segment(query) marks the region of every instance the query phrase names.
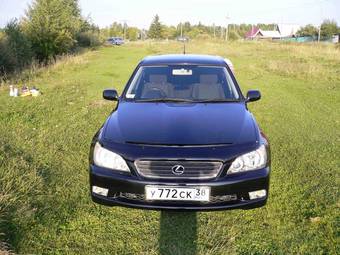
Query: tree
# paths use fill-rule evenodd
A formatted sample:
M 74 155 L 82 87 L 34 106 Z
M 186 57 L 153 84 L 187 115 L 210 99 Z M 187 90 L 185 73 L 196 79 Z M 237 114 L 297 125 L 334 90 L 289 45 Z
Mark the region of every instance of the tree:
M 198 28 L 199 27 L 193 26 L 190 30 L 185 32 L 186 33 L 183 33 L 184 36 L 188 36 L 190 38 L 195 38 L 203 32 Z
M 128 27 L 127 30 L 126 35 L 128 39 L 132 41 L 136 41 L 138 39 L 139 35 L 139 29 L 135 27 Z
M 191 31 L 192 27 L 190 23 L 191 22 L 186 21 L 188 22 L 185 22 L 183 25 L 183 29 L 182 27 L 183 31 L 183 36 L 185 32 L 186 33 L 187 33 Z
M 163 34 L 164 38 L 170 39 L 174 39 L 175 38 L 177 34 L 177 30 L 175 26 L 169 26 L 163 25 Z
M 276 26 L 276 24 L 269 24 L 259 23 L 255 26 L 263 30 L 275 30 Z
M 78 6 L 78 0 L 34 0 L 32 4 L 29 7 L 26 13 L 25 28 L 30 39 L 31 40 L 33 49 L 38 60 L 47 64 L 52 57 L 55 58 L 59 54 L 68 52 L 76 43 L 76 34 L 80 31 L 82 20 Z
M 11 53 L 15 61 L 15 66 L 20 69 L 31 63 L 33 55 L 31 49 L 31 44 L 29 40 L 25 34 L 23 32 L 17 20 L 16 19 L 11 21 L 6 25 L 6 26 L 4 31 L 7 38 L 8 49 Z
M 326 19 L 326 21 L 325 19 L 321 25 L 321 37 L 325 39 L 333 37 L 331 36 L 338 33 L 339 33 L 339 29 L 336 22 L 332 20 Z
M 71 9 L 72 15 L 75 17 L 79 17 L 80 19 L 81 15 L 81 11 L 78 3 L 78 0 L 68 0 L 64 1 L 66 5 L 69 5 L 67 6 Z
M 160 16 L 156 15 L 153 20 L 151 24 L 149 29 L 148 36 L 153 39 L 162 39 L 164 37 L 163 34 L 163 28 L 161 22 L 159 21 L 159 17 Z
M 310 24 L 309 24 L 304 27 L 300 28 L 298 32 L 297 30 L 297 34 L 300 36 L 317 36 L 318 34 L 318 29 L 314 26 Z
M 112 23 L 112 24 L 109 29 L 109 36 L 115 36 L 115 37 L 119 36 L 123 37 L 124 33 L 124 28 L 122 24 L 117 22 L 116 22 Z

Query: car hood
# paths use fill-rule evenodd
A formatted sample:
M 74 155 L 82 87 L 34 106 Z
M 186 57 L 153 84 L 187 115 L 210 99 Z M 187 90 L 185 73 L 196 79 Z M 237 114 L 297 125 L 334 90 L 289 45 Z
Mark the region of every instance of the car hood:
M 131 102 L 120 102 L 117 109 L 110 116 L 104 126 L 102 135 L 104 139 L 118 143 L 146 144 L 165 145 L 208 145 L 253 143 L 258 140 L 258 130 L 252 115 L 246 108 L 244 103 L 171 103 Z

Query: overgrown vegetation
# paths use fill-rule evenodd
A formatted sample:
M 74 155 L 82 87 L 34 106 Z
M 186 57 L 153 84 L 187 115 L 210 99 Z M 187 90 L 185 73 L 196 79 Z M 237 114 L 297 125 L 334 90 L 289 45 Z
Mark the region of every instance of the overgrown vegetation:
M 8 72 L 12 72 L 15 70 L 22 70 L 26 66 L 32 62 L 33 54 L 31 47 L 31 43 L 26 34 L 22 30 L 17 20 L 13 20 L 5 27 L 4 31 L 0 37 L 0 75 Z
M 269 201 L 265 207 L 249 211 L 201 212 L 197 213 L 144 211 L 117 207 L 113 208 L 97 205 L 90 201 L 88 179 L 88 155 L 91 138 L 112 110 L 113 104 L 100 98 L 103 88 L 114 87 L 121 91 L 138 61 L 146 55 L 182 52 L 182 44 L 173 42 L 149 43 L 138 42 L 119 47 L 108 47 L 67 59 L 47 68 L 35 75 L 28 85 L 38 85 L 44 94 L 36 98 L 10 98 L 6 87 L 0 88 L 0 231 L 0 239 L 18 254 L 337 254 L 339 250 L 339 160 L 340 78 L 339 73 L 340 51 L 331 45 L 256 42 L 218 43 L 204 41 L 187 44 L 187 52 L 220 55 L 232 60 L 238 80 L 244 93 L 249 89 L 259 89 L 263 95 L 261 101 L 248 105 L 271 142 L 272 154 L 272 169 Z
M 323 22 L 320 26 L 320 39 L 324 39 L 323 40 L 331 38 L 333 35 L 340 34 L 340 28 L 335 21 L 327 19 L 323 21 Z M 300 36 L 310 36 L 317 37 L 319 32 L 319 28 L 316 27 L 316 26 L 309 24 L 300 29 L 297 33 Z
M 56 56 L 72 52 L 79 46 L 84 47 L 92 47 L 97 46 L 101 43 L 99 37 L 99 28 L 92 24 L 89 20 L 81 16 L 80 10 L 78 4 L 78 0 L 34 0 L 29 7 L 23 20 L 14 20 L 8 23 L 4 30 L 0 35 L 0 77 L 15 71 L 20 71 L 31 64 L 36 60 L 40 64 L 46 65 L 52 60 L 56 61 Z

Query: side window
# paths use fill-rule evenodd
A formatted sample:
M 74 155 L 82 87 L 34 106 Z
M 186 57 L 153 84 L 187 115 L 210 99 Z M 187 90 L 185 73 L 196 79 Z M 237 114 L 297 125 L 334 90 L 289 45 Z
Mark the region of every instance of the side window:
M 224 74 L 226 79 L 225 79 L 227 84 L 226 85 L 227 88 L 229 93 L 231 99 L 232 98 L 239 99 L 239 95 L 237 91 L 237 89 L 236 89 L 231 77 L 230 76 L 228 72 L 225 67 L 224 72 Z

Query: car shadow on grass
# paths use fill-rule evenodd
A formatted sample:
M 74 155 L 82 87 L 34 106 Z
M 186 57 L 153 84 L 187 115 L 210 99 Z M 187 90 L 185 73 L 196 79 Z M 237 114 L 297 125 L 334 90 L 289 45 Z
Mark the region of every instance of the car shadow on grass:
M 190 255 L 197 254 L 197 212 L 183 212 L 161 211 L 160 225 L 159 248 L 159 254 L 163 255 L 176 254 L 183 254 Z

